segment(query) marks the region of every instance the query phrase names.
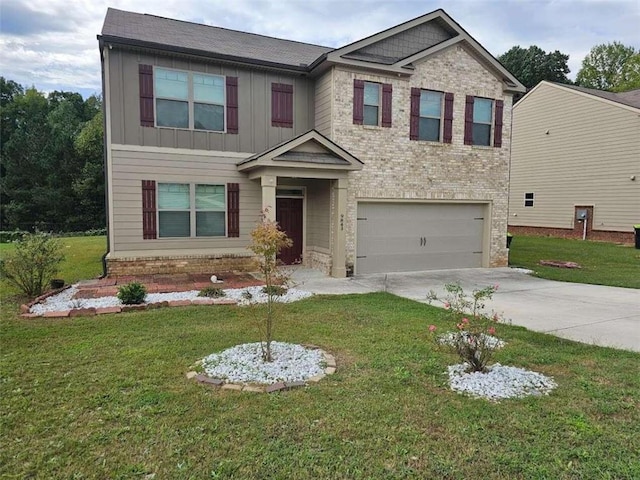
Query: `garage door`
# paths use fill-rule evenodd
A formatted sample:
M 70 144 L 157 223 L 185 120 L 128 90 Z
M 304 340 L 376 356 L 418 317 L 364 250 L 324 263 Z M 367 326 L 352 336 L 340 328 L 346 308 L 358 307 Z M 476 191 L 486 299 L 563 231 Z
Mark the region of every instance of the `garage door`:
M 396 203 L 358 203 L 357 224 L 356 274 L 478 267 L 482 267 L 482 253 L 485 206 L 480 204 L 418 204 Z

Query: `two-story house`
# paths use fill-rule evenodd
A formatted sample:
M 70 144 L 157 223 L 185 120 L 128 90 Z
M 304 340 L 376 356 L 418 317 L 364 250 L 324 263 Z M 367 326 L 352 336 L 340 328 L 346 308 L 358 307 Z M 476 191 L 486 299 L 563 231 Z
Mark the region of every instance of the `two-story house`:
M 251 268 L 250 234 L 264 208 L 293 240 L 293 246 L 280 255 L 284 263 L 300 262 L 340 278 L 350 270 L 365 273 L 505 265 L 512 95 L 526 89 L 444 11 L 438 10 L 337 49 L 153 16 L 109 9 L 99 40 L 103 71 L 108 219 L 108 272 L 113 275 L 188 272 L 210 273 Z

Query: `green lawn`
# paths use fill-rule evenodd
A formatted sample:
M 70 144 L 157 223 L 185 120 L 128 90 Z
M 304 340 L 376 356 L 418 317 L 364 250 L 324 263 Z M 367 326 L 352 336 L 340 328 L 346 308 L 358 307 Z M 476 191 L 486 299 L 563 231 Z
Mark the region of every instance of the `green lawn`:
M 548 397 L 504 401 L 499 404 L 465 397 L 448 390 L 444 370 L 457 359 L 433 348 L 426 329 L 431 322 L 444 329 L 436 308 L 382 293 L 336 297 L 318 297 L 286 306 L 277 325 L 277 340 L 318 344 L 337 357 L 339 372 L 305 389 L 269 395 L 214 390 L 184 378 L 190 364 L 210 353 L 256 339 L 256 311 L 234 307 L 195 307 L 166 309 L 108 316 L 58 320 L 24 320 L 14 317 L 15 304 L 4 304 L 1 325 L 0 428 L 4 442 L 0 454 L 0 478 L 142 478 L 154 472 L 157 478 L 186 479 L 221 478 L 463 478 L 640 478 L 640 397 L 639 354 L 583 345 L 509 326 L 500 327 L 508 346 L 497 354 L 498 362 L 532 369 L 554 377 L 560 387 Z
M 511 266 L 524 267 L 535 271 L 535 275 L 544 278 L 555 280 L 579 283 L 597 284 L 633 288 L 640 288 L 640 251 L 630 246 L 623 246 L 610 243 L 528 236 L 515 236 L 511 245 L 509 262 Z M 539 260 L 556 260 L 576 262 L 581 265 L 582 269 L 566 269 L 538 265 Z

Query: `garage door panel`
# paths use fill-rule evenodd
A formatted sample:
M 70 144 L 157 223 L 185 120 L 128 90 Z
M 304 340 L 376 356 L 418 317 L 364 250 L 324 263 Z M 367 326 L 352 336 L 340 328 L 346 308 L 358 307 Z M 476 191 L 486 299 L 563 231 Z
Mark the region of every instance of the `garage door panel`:
M 357 257 L 356 268 L 357 273 L 369 273 L 456 268 L 481 267 L 485 208 L 483 204 L 424 204 L 363 202 L 358 205 Z

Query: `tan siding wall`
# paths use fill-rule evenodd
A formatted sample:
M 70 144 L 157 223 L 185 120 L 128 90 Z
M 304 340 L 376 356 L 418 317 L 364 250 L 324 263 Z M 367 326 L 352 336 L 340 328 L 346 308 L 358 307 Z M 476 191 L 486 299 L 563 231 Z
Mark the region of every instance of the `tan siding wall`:
M 572 228 L 574 223 L 574 205 L 594 205 L 593 230 L 632 231 L 632 225 L 640 222 L 640 114 L 582 94 L 542 84 L 513 111 L 513 144 L 511 166 L 510 206 L 509 225 Z M 534 193 L 534 207 L 524 207 L 524 193 Z M 636 181 L 629 180 L 635 174 Z
M 302 77 L 226 66 L 175 57 L 137 53 L 113 48 L 109 53 L 109 78 L 107 82 L 110 91 L 112 136 L 111 143 L 146 146 L 255 153 L 292 138 L 313 128 L 315 87 L 313 81 Z M 144 64 L 204 73 L 237 76 L 239 85 L 239 134 L 230 134 L 166 128 L 140 127 L 138 64 Z M 294 84 L 294 128 L 271 127 L 271 82 Z
M 120 150 L 114 149 L 112 153 L 113 174 L 111 187 L 113 194 L 112 208 L 115 221 L 112 230 L 114 245 L 112 255 L 117 257 L 138 256 L 181 255 L 215 253 L 222 253 L 221 248 L 230 253 L 244 253 L 249 241 L 249 234 L 258 219 L 261 206 L 261 190 L 258 183 L 250 181 L 236 170 L 237 158 L 215 158 L 204 155 L 183 155 L 172 153 L 158 153 Z M 231 182 L 240 183 L 240 238 L 207 237 L 193 238 L 142 240 L 142 203 L 141 180 L 154 180 L 158 182 L 225 184 Z
M 331 115 L 333 88 L 332 78 L 333 76 L 333 68 L 316 80 L 315 93 L 315 129 L 322 134 L 326 136 L 331 136 Z
M 512 95 L 503 93 L 503 83 L 489 72 L 464 47 L 452 46 L 416 65 L 415 73 L 408 79 L 340 69 L 334 70 L 333 140 L 344 146 L 365 164 L 362 171 L 349 173 L 347 229 L 347 262 L 355 263 L 356 210 L 358 199 L 388 199 L 414 201 L 442 201 L 489 202 L 491 215 L 484 241 L 486 266 L 504 266 L 507 262 L 506 242 L 507 222 L 508 174 L 510 150 L 511 106 Z M 454 93 L 453 143 L 449 144 L 409 140 L 411 86 Z M 503 148 L 464 146 L 464 112 L 466 94 L 504 100 Z M 391 83 L 393 88 L 392 127 L 388 128 L 353 125 L 353 78 L 382 83 Z

